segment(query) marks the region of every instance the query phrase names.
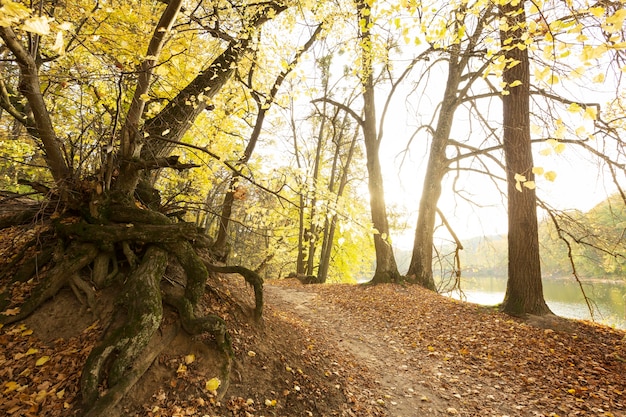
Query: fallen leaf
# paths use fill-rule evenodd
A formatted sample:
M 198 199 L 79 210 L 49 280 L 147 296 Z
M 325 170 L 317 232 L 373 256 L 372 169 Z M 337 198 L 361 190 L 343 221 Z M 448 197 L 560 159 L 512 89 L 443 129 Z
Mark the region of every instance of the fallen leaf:
M 48 362 L 50 359 L 50 357 L 48 356 L 43 356 L 37 360 L 35 364 L 35 366 L 41 366 Z
M 210 380 L 206 381 L 205 385 L 205 389 L 208 391 L 216 391 L 219 387 L 221 384 L 221 380 L 217 378 L 211 378 Z

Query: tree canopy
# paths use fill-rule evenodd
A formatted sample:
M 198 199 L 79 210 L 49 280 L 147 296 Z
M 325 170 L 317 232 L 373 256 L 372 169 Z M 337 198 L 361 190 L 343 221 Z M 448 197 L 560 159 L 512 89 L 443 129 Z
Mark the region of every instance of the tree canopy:
M 586 2 L 458 1 L 446 2 L 388 1 L 218 1 L 76 2 L 69 4 L 0 0 L 0 186 L 4 203 L 19 201 L 25 208 L 2 215 L 2 228 L 27 232 L 36 224 L 37 237 L 26 239 L 3 272 L 9 283 L 2 289 L 0 323 L 14 323 L 27 317 L 66 286 L 95 311 L 104 311 L 96 296 L 111 287 L 119 290 L 121 307 L 109 318 L 111 325 L 87 359 L 80 383 L 85 415 L 106 415 L 159 354 L 151 341 L 167 328 L 175 334 L 179 325 L 188 335 L 212 334 L 224 357 L 221 379 L 229 381 L 234 352 L 224 318 L 200 307 L 205 294 L 218 291 L 207 282 L 210 273 L 240 274 L 254 290 L 253 320 L 263 312 L 263 279 L 294 275 L 306 282 L 348 281 L 411 282 L 436 290 L 433 262 L 443 262 L 435 240 L 443 235 L 455 243 L 449 259 L 454 279 L 461 279 L 463 240 L 457 231 L 469 211 L 495 204 L 508 205 L 508 288 L 502 309 L 510 314 L 549 314 L 542 295 L 540 258 L 561 265 L 564 258 L 572 274 L 623 273 L 624 211 L 626 200 L 625 98 L 621 86 L 625 66 L 624 0 L 590 4 Z M 597 163 L 590 175 L 602 176 L 613 197 L 584 216 L 557 206 L 546 192 L 560 175 L 557 160 L 563 157 Z M 390 197 L 406 199 L 412 193 L 422 200 L 408 209 L 416 218 L 412 257 L 406 277 L 400 276 L 393 250 L 395 227 L 407 213 L 396 213 Z M 30 297 L 18 305 L 8 296 L 15 280 L 28 282 Z M 549 246 L 566 248 L 566 257 L 552 261 Z M 538 228 L 538 206 L 543 216 L 551 225 Z M 409 190 L 398 188 L 396 182 L 410 183 Z M 181 280 L 168 278 L 173 267 Z M 541 250 L 538 239 L 549 236 Z

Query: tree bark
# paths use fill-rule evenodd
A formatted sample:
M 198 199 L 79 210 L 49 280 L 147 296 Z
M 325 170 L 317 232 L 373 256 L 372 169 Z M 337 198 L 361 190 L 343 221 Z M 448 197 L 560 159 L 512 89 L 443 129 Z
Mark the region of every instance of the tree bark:
M 540 315 L 550 313 L 550 309 L 545 302 L 543 294 L 540 263 L 535 190 L 525 187 L 516 175 L 523 175 L 527 181 L 534 181 L 530 129 L 529 103 L 530 91 L 529 61 L 527 49 L 522 36 L 526 19 L 523 2 L 515 6 L 508 3 L 499 5 L 500 16 L 505 19 L 510 29 L 501 32 L 501 40 L 507 62 L 519 62 L 519 64 L 506 67 L 503 74 L 508 94 L 503 95 L 503 141 L 507 174 L 508 212 L 508 275 L 507 287 L 502 310 L 512 315 L 533 314 Z M 508 46 L 504 45 L 504 40 L 513 37 L 513 42 Z M 510 84 L 520 80 L 520 85 L 511 88 Z
M 0 27 L 0 34 L 5 44 L 15 56 L 19 66 L 21 75 L 20 90 L 28 102 L 32 113 L 33 126 L 27 126 L 30 132 L 40 139 L 44 149 L 46 162 L 57 185 L 61 185 L 70 178 L 71 172 L 63 156 L 60 143 L 57 139 L 53 125 L 42 94 L 37 65 L 33 56 L 26 51 L 10 27 Z M 29 119 L 28 115 L 24 116 Z
M 435 291 L 436 289 L 432 270 L 434 229 L 437 211 L 437 204 L 442 192 L 441 184 L 447 171 L 448 163 L 446 156 L 446 149 L 450 135 L 453 119 L 458 102 L 458 89 L 464 67 L 459 59 L 458 50 L 450 55 L 448 69 L 448 77 L 436 128 L 433 135 L 418 213 L 412 256 L 407 274 L 408 279 L 428 289 Z
M 364 110 L 363 122 L 362 126 L 366 151 L 368 178 L 368 185 L 370 197 L 370 207 L 372 222 L 375 229 L 373 236 L 376 256 L 376 268 L 371 283 L 393 282 L 398 281 L 400 277 L 389 236 L 389 227 L 385 201 L 382 171 L 379 158 L 380 141 L 377 134 L 372 56 L 372 38 L 370 30 L 371 20 L 371 8 L 367 1 L 361 0 L 357 4 L 360 31 L 361 65 L 361 82 L 363 90 Z
M 193 97 L 197 97 L 201 94 L 210 99 L 218 93 L 226 82 L 230 79 L 243 53 L 248 50 L 251 36 L 248 30 L 252 28 L 257 28 L 275 16 L 287 9 L 284 5 L 269 3 L 251 21 L 239 39 L 232 40 L 221 54 L 204 70 L 193 80 L 153 118 L 146 121 L 142 129 L 142 135 L 148 139 L 141 148 L 140 158 L 146 160 L 168 156 L 199 115 L 206 109 L 206 102 L 198 99 L 195 106 L 185 105 Z M 123 193 L 133 192 L 140 177 L 140 171 L 130 166 L 129 161 L 121 161 L 125 164 L 121 167 L 125 175 L 120 175 L 115 188 Z M 156 180 L 156 176 L 152 174 L 152 181 Z

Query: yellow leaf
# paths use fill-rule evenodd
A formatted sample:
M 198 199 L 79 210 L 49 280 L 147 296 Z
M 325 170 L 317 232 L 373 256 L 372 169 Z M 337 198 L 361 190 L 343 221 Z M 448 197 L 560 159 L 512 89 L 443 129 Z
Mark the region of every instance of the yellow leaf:
M 527 180 L 525 176 L 518 173 L 516 173 L 514 177 L 515 181 L 519 182 L 523 182 Z
M 48 362 L 50 359 L 50 357 L 48 356 L 43 356 L 37 360 L 35 364 L 35 366 L 41 366 Z
M 597 74 L 592 80 L 595 83 L 603 83 L 605 79 L 605 75 L 602 73 Z
M 612 24 L 620 27 L 626 18 L 626 9 L 618 9 L 613 15 L 606 18 L 606 23 L 608 24 Z
M 549 171 L 545 173 L 544 176 L 545 179 L 552 182 L 555 181 L 557 175 L 556 172 L 552 171 Z
M 5 310 L 2 314 L 6 315 L 7 316 L 13 316 L 19 314 L 20 310 L 19 306 L 15 308 Z
M 542 132 L 542 127 L 533 123 L 532 122 L 530 127 L 532 135 L 533 134 L 538 135 Z
M 187 366 L 185 364 L 181 363 L 181 365 L 180 363 L 176 372 L 179 375 L 185 374 L 187 370 Z
M 59 391 L 56 394 L 56 395 L 58 399 L 62 399 L 63 398 L 65 393 L 65 389 L 63 389 Z
M 586 70 L 585 67 L 581 67 L 578 67 L 570 72 L 569 77 L 572 79 L 576 79 L 582 77 Z
M 35 16 L 37 17 L 32 17 L 25 20 L 21 27 L 21 29 L 27 32 L 33 33 L 41 35 L 45 35 L 49 34 L 50 30 L 49 22 L 49 18 L 45 16 Z
M 596 107 L 591 106 L 587 106 L 585 110 L 584 117 L 586 119 L 592 120 L 596 120 L 597 118 L 597 111 Z
M 523 183 L 523 186 L 527 188 L 532 190 L 536 188 L 536 186 L 534 181 L 527 181 Z
M 21 335 L 24 336 L 28 336 L 32 334 L 33 334 L 33 330 L 32 329 L 28 329 L 24 331 L 23 331 Z
M 265 401 L 265 405 L 269 407 L 273 407 L 276 406 L 277 402 L 278 401 L 274 399 L 272 400 L 266 399 Z
M 581 110 L 581 106 L 577 103 L 572 103 L 568 106 L 567 111 L 574 113 L 575 113 Z
M 509 84 L 510 87 L 515 87 L 520 85 L 523 83 L 520 80 L 516 80 Z
M 566 148 L 565 144 L 561 143 L 559 143 L 554 147 L 554 151 L 558 154 L 562 153 L 565 149 Z
M 256 356 L 256 352 L 252 351 L 248 351 L 248 353 L 247 353 L 249 357 L 254 357 Z
M 39 350 L 35 348 L 30 348 L 25 354 L 25 356 L 31 355 L 39 352 Z
M 581 58 L 584 61 L 592 60 L 594 59 L 598 59 L 604 55 L 608 48 L 605 44 L 601 44 L 596 47 L 589 45 L 584 46 L 582 51 Z
M 184 358 L 185 363 L 188 365 L 194 362 L 195 360 L 195 355 L 191 354 L 187 355 Z
M 591 7 L 593 8 L 589 8 L 589 11 L 593 16 L 598 17 L 602 16 L 605 13 L 605 9 L 602 7 Z
M 576 393 L 576 390 L 574 389 L 569 389 L 567 392 L 573 395 L 574 394 Z
M 532 170 L 533 174 L 538 175 L 542 175 L 544 172 L 544 168 L 540 167 L 533 167 Z
M 435 350 L 436 349 L 432 346 L 428 346 L 427 348 L 429 352 L 434 352 Z
M 60 31 L 56 33 L 55 42 L 51 48 L 51 50 L 58 54 L 58 55 L 62 55 L 64 52 L 64 46 L 63 31 Z
M 219 387 L 221 384 L 221 380 L 217 378 L 211 378 L 210 380 L 206 381 L 205 385 L 205 389 L 208 391 L 216 391 Z
M 4 393 L 12 392 L 13 391 L 17 390 L 20 386 L 19 384 L 13 381 L 9 381 L 4 384 L 5 388 Z
M 515 186 L 516 189 L 520 192 L 522 192 L 522 188 L 521 187 L 520 182 L 517 182 Z
M 0 9 L 0 26 L 7 27 L 16 22 L 26 17 L 30 14 L 30 10 L 22 4 L 8 0 L 4 0 Z

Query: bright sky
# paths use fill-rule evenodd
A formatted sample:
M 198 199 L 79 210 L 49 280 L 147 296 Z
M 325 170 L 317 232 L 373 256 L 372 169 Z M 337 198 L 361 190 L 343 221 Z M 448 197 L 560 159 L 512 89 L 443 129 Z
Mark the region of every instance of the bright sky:
M 403 128 L 410 123 L 398 119 L 406 110 L 399 110 L 390 112 L 393 118 L 387 120 L 380 156 L 385 176 L 386 198 L 389 205 L 406 213 L 406 229 L 397 231 L 392 236 L 395 245 L 404 249 L 410 249 L 413 244 L 414 230 L 425 171 L 427 151 L 424 141 L 416 141 L 410 152 L 403 154 L 407 139 L 411 133 L 409 128 Z M 598 167 L 597 163 L 576 146 L 568 145 L 561 154 L 541 155 L 539 151 L 547 146 L 539 145 L 534 147 L 534 164 L 557 173 L 555 181 L 551 182 L 541 177 L 537 178 L 537 193 L 540 198 L 557 209 L 576 209 L 587 211 L 605 199 L 616 190 L 611 178 Z M 465 190 L 481 207 L 474 206 L 451 193 L 452 185 L 451 177 L 446 180 L 438 206 L 444 213 L 460 239 L 483 235 L 506 234 L 507 228 L 506 200 L 497 193 L 492 183 L 484 177 L 475 174 L 470 177 L 464 187 L 461 179 L 457 187 Z M 615 90 L 606 93 L 593 92 L 599 102 L 607 101 L 615 95 Z M 449 234 L 442 228 L 437 235 L 445 239 L 449 239 Z M 456 130 L 464 128 L 462 123 L 457 123 Z M 543 219 L 543 211 L 539 209 L 539 217 Z M 506 192 L 506 187 L 502 184 L 502 189 Z

